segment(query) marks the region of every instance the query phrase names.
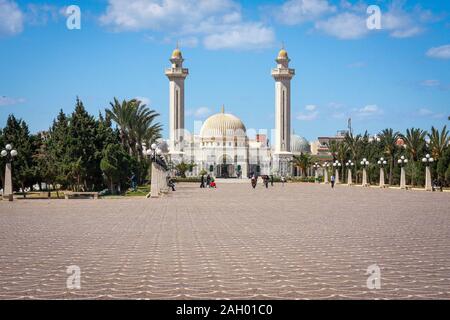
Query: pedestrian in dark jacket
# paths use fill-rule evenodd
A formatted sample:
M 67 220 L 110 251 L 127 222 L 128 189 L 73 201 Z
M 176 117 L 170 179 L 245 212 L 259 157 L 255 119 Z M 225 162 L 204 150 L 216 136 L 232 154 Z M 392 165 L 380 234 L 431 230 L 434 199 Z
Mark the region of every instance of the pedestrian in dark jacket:
M 204 175 L 201 175 L 201 181 L 200 188 L 205 188 L 205 180 Z

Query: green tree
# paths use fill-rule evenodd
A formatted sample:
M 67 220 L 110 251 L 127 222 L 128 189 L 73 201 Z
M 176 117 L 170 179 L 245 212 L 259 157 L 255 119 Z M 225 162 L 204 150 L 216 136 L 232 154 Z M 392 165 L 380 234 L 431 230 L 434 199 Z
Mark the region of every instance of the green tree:
M 310 155 L 306 153 L 302 153 L 299 155 L 294 155 L 292 161 L 293 165 L 301 169 L 302 175 L 302 177 L 306 177 L 308 167 L 309 169 L 314 162 L 314 158 Z
M 115 97 L 114 101 L 110 103 L 111 107 L 110 109 L 106 109 L 106 113 L 117 125 L 119 129 L 121 142 L 124 148 L 129 151 L 129 154 L 136 156 L 139 160 L 143 160 L 142 153 L 142 144 L 145 143 L 149 146 L 161 137 L 161 132 L 162 126 L 158 123 L 154 123 L 155 119 L 160 115 L 154 111 L 150 109 L 140 101 L 135 99 L 128 101 L 124 100 L 121 104 Z
M 70 138 L 68 146 L 68 154 L 70 158 L 70 175 L 74 184 L 75 189 L 91 190 L 100 187 L 95 185 L 96 180 L 95 177 L 99 177 L 101 174 L 98 158 L 97 139 L 97 123 L 93 116 L 89 115 L 85 109 L 83 103 L 77 98 L 75 109 L 71 116 L 69 124 L 68 131 Z
M 178 175 L 182 177 L 182 178 L 186 178 L 186 172 L 191 171 L 192 171 L 195 166 L 197 165 L 192 162 L 190 164 L 183 161 L 182 162 L 176 165 L 175 168 L 177 171 Z
M 17 150 L 18 154 L 12 162 L 12 169 L 13 187 L 16 191 L 20 188 L 24 194 L 24 198 L 26 196 L 25 192 L 26 188 L 31 188 L 35 181 L 33 173 L 33 153 L 34 153 L 32 140 L 27 124 L 21 119 L 16 119 L 14 115 L 10 115 L 7 120 L 6 126 L 3 130 L 3 134 L 2 134 L 4 143 L 9 143 Z M 5 159 L 2 159 L 1 166 L 5 167 Z
M 384 129 L 380 134 L 380 138 L 383 149 L 385 155 L 389 161 L 389 184 L 392 185 L 393 183 L 393 176 L 395 161 L 396 154 L 398 150 L 397 146 L 397 142 L 400 137 L 400 133 L 393 130 L 394 129 L 388 128 L 390 129 Z
M 415 183 L 418 178 L 420 174 L 420 165 L 418 164 L 420 156 L 424 149 L 426 144 L 425 138 L 427 134 L 427 132 L 423 130 L 416 128 L 410 128 L 412 129 L 407 129 L 406 134 L 401 136 L 405 143 L 406 149 L 409 156 L 409 161 L 413 163 L 410 164 L 411 170 L 410 172 L 411 176 L 411 185 L 415 187 Z
M 444 126 L 441 131 L 433 127 L 431 129 L 431 133 L 428 134 L 429 140 L 430 138 L 429 146 L 432 155 L 435 159 L 439 159 L 442 155 L 446 147 L 449 145 L 450 141 L 449 131 L 447 130 L 447 126 Z
M 103 151 L 103 156 L 101 160 L 100 165 L 102 171 L 106 177 L 111 193 L 115 195 L 116 191 L 115 185 L 120 190 L 124 190 L 122 188 L 128 180 L 132 169 L 132 161 L 130 155 L 125 151 L 121 145 L 117 144 L 109 144 Z

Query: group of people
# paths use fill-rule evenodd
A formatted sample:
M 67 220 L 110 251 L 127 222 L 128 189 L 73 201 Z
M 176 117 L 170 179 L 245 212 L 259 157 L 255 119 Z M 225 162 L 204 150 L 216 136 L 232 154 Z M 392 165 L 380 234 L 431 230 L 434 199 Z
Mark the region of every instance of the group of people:
M 272 175 L 262 175 L 261 177 L 264 185 L 267 189 L 268 187 L 270 181 L 270 183 L 273 188 L 274 184 L 274 176 Z M 252 174 L 251 177 L 251 184 L 254 190 L 256 188 L 258 180 L 258 176 L 256 174 Z M 281 180 L 284 186 L 284 184 L 285 180 L 283 176 L 281 179 Z
M 206 180 L 204 175 L 201 175 L 201 181 L 200 188 L 217 188 L 217 183 L 216 185 L 215 179 L 208 174 L 206 178 Z

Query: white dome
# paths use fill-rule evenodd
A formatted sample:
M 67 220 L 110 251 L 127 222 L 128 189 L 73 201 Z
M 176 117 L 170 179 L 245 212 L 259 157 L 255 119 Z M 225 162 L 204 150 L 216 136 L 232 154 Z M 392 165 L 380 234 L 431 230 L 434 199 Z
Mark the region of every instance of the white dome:
M 304 153 L 311 153 L 311 147 L 308 141 L 303 137 L 294 134 L 292 135 L 291 136 L 291 152 L 295 154 Z
M 233 115 L 222 112 L 211 116 L 205 121 L 201 129 L 200 134 L 202 138 L 218 137 L 231 136 L 235 136 L 246 137 L 246 130 L 245 126 L 240 119 Z

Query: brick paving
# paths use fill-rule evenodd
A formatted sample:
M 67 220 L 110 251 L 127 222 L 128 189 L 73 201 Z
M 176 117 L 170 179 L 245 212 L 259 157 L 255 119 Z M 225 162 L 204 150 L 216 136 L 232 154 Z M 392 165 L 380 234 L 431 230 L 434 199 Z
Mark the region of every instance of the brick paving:
M 0 299 L 265 299 L 450 299 L 450 194 L 339 186 L 334 190 L 325 185 L 297 184 L 278 185 L 268 190 L 260 186 L 254 191 L 246 184 L 221 184 L 217 190 L 202 190 L 193 184 L 180 185 L 176 193 L 161 199 L 50 200 L 20 200 L 13 203 L 0 202 Z M 381 290 L 369 290 L 366 285 L 368 265 L 377 264 L 381 269 Z M 68 289 L 66 268 L 75 264 L 81 268 L 81 289 Z

